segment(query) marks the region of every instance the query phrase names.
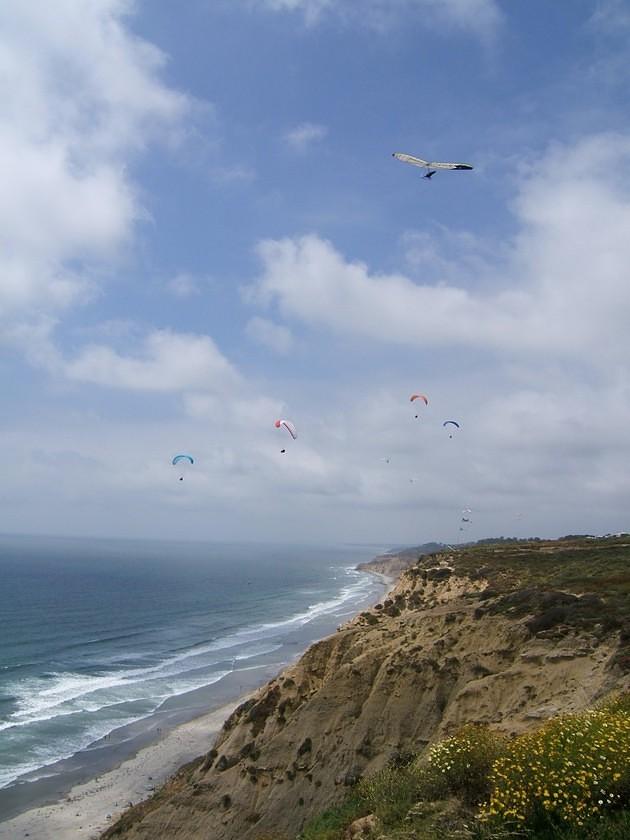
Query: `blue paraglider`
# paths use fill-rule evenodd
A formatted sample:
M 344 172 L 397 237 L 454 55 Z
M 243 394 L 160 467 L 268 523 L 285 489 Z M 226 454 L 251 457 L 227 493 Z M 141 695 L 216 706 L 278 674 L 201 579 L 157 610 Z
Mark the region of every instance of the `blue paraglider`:
M 194 460 L 192 456 L 187 454 L 179 454 L 174 456 L 171 462 L 173 466 L 179 466 L 180 475 L 178 480 L 183 481 L 184 479 L 184 472 L 189 466 L 194 464 Z
M 447 427 L 447 426 L 451 425 L 459 429 L 460 427 L 459 423 L 453 420 L 448 420 L 443 423 L 443 427 Z M 453 438 L 453 433 L 452 430 L 449 434 L 449 438 Z

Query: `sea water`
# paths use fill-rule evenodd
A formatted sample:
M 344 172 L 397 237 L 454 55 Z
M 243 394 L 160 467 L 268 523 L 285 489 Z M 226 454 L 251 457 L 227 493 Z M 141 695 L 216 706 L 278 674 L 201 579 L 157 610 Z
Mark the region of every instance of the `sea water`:
M 0 537 L 0 821 L 45 799 L 62 795 L 72 784 L 106 770 L 169 727 L 226 703 L 269 678 L 306 648 L 309 643 L 333 631 L 337 625 L 380 596 L 383 584 L 376 577 L 355 571 L 356 563 L 369 559 L 380 547 L 314 547 L 237 544 Z

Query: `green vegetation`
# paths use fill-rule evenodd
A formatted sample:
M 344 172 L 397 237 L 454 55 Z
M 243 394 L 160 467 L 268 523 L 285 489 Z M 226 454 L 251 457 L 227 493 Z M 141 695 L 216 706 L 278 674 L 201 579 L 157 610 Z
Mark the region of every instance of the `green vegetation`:
M 480 726 L 469 726 L 402 765 L 395 763 L 362 780 L 345 803 L 308 824 L 300 840 L 342 840 L 351 822 L 373 813 L 379 822 L 374 836 L 386 840 L 416 840 L 468 838 L 483 840 L 516 837 L 547 840 L 621 840 L 630 836 L 630 695 L 621 695 L 595 710 L 551 719 L 537 731 L 509 740 Z M 476 605 L 475 616 L 499 614 L 525 620 L 530 633 L 560 638 L 575 629 L 601 640 L 614 634 L 620 639 L 614 663 L 623 670 L 630 670 L 630 535 L 599 538 L 571 535 L 556 541 L 499 539 L 419 558 L 407 573 L 429 583 L 436 578 L 436 561 L 443 561 L 439 571 L 447 579 L 444 560 L 455 576 L 488 582 L 483 592 L 471 591 L 464 597 Z
M 505 741 L 501 735 L 479 725 L 469 725 L 464 727 L 454 736 L 441 742 L 430 748 L 428 755 L 428 765 L 443 782 L 449 793 L 461 797 L 466 804 L 475 805 L 491 792 L 490 775 L 494 764 L 506 751 Z
M 376 815 L 378 828 L 374 834 L 383 840 L 416 840 L 470 838 L 482 840 L 517 837 L 539 840 L 619 840 L 630 836 L 630 693 L 612 699 L 598 709 L 552 719 L 535 731 L 510 740 L 486 728 L 471 725 L 429 749 L 426 753 L 403 766 L 390 766 L 362 780 L 340 806 L 330 810 L 308 823 L 299 840 L 343 840 L 350 825 L 361 816 Z
M 469 599 L 478 601 L 477 617 L 487 614 L 503 614 L 515 618 L 531 616 L 528 626 L 533 634 L 557 630 L 560 636 L 570 627 L 591 632 L 600 639 L 614 632 L 619 632 L 619 648 L 615 662 L 625 670 L 630 670 L 630 535 L 625 534 L 607 538 L 567 537 L 557 541 L 533 540 L 514 542 L 481 543 L 455 551 L 446 556 L 456 575 L 485 580 L 489 583 L 483 593 L 470 593 Z M 420 558 L 410 573 L 424 576 L 437 558 L 433 556 Z
M 337 840 L 343 837 L 346 829 L 354 820 L 368 813 L 365 804 L 360 796 L 353 791 L 341 805 L 335 808 L 329 809 L 309 822 L 300 836 L 301 840 Z
M 608 608 L 619 622 L 630 619 L 630 536 L 624 535 L 619 537 L 565 539 L 557 541 L 528 541 L 511 544 L 478 545 L 455 552 L 451 557 L 456 574 L 477 578 L 487 578 L 490 591 L 496 594 L 505 594 L 520 590 L 535 592 L 566 592 L 578 595 L 589 594 L 605 600 Z M 427 558 L 420 558 L 418 567 L 427 566 Z
M 535 732 L 515 739 L 495 762 L 489 776 L 491 794 L 488 802 L 481 810 L 481 817 L 488 821 L 513 820 L 544 827 L 583 826 L 589 819 L 609 810 L 630 804 L 630 695 L 613 701 L 602 708 L 578 715 L 564 716 L 552 720 Z

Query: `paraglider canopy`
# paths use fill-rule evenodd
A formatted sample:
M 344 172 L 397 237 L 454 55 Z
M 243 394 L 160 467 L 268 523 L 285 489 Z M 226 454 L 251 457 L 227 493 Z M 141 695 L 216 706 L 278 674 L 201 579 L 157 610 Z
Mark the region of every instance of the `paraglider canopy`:
M 178 480 L 183 481 L 184 477 L 183 473 L 189 466 L 194 464 L 194 460 L 192 456 L 187 454 L 179 454 L 174 456 L 171 462 L 173 466 L 179 466 L 180 475 Z
M 297 433 L 296 429 L 294 425 L 291 421 L 283 419 L 277 419 L 274 424 L 277 429 L 284 428 L 294 440 L 297 439 Z M 286 454 L 286 449 L 284 448 L 280 450 L 281 454 Z
M 285 428 L 293 439 L 297 439 L 297 433 L 296 429 L 294 425 L 291 421 L 283 419 L 277 419 L 274 424 L 276 428 Z
M 419 399 L 423 401 L 426 406 L 428 406 L 428 399 L 425 394 L 415 393 L 417 394 L 412 394 L 409 399 L 412 403 Z M 417 420 L 419 415 L 416 414 L 415 417 Z
M 172 465 L 176 465 L 182 461 L 186 461 L 190 463 L 190 464 L 194 464 L 194 460 L 193 457 L 187 454 L 179 454 L 174 456 L 172 460 Z
M 452 425 L 452 426 L 457 428 L 459 430 L 460 426 L 458 422 L 453 420 L 448 420 L 443 423 L 443 427 L 446 427 Z M 453 434 L 452 432 L 449 434 L 449 438 L 453 438 Z

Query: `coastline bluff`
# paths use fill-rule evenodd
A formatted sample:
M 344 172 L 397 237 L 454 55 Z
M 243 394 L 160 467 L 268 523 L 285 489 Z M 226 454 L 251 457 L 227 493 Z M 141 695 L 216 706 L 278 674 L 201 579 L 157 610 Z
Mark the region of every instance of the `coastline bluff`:
M 560 712 L 582 711 L 613 690 L 630 687 L 628 645 L 630 633 L 624 623 L 627 598 L 614 589 L 604 592 L 597 575 L 614 574 L 619 557 L 625 569 L 630 555 L 630 541 L 577 539 L 570 541 L 538 541 L 476 546 L 419 557 L 400 577 L 384 601 L 340 627 L 336 633 L 311 646 L 302 657 L 236 709 L 224 725 L 211 752 L 185 766 L 150 799 L 129 810 L 103 834 L 102 838 L 168 838 L 174 840 L 294 840 L 307 819 L 339 801 L 362 775 L 378 770 L 398 755 L 418 751 L 470 722 L 485 723 L 508 734 L 521 733 Z M 383 558 L 377 558 L 374 571 L 384 572 Z

